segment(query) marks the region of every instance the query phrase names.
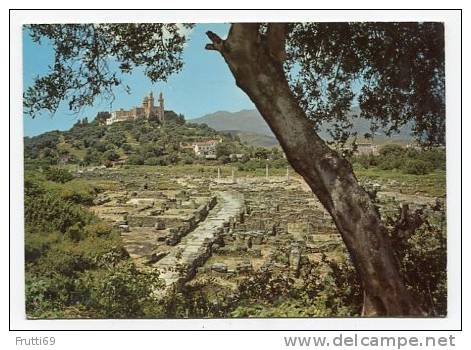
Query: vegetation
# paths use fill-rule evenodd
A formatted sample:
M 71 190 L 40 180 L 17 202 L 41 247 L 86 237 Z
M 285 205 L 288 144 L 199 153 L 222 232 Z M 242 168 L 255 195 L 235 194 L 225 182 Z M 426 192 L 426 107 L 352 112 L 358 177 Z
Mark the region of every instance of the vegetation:
M 50 180 L 55 181 L 52 177 L 61 177 L 63 182 L 68 182 L 65 171 L 51 165 L 68 165 L 73 164 L 85 166 L 96 165 L 112 166 L 115 162 L 123 162 L 129 165 L 140 165 L 161 166 L 198 163 L 203 164 L 224 164 L 231 163 L 243 171 L 253 171 L 259 168 L 264 168 L 268 160 L 271 167 L 277 168 L 286 167 L 287 163 L 284 159 L 282 153 L 279 148 L 266 149 L 262 147 L 255 147 L 242 144 L 237 136 L 217 132 L 205 125 L 186 123 L 184 117 L 171 111 L 166 111 L 166 122 L 162 124 L 158 121 L 141 119 L 116 123 L 109 126 L 102 124 L 107 113 L 99 112 L 94 120 L 89 122 L 87 118 L 78 121 L 70 130 L 62 132 L 56 131 L 25 138 L 25 166 L 34 169 L 40 165 L 49 171 Z M 216 147 L 217 161 L 207 161 L 203 158 L 196 156 L 193 150 L 181 149 L 181 144 L 188 144 L 195 141 L 209 140 L 211 139 L 222 140 Z
M 364 315 L 401 316 L 422 315 L 424 311 L 408 290 L 406 279 L 399 271 L 386 225 L 375 208 L 373 200 L 360 186 L 349 162 L 328 147 L 316 131 L 322 122 L 333 121 L 332 136 L 337 141 L 346 142 L 352 124 L 347 115 L 355 99 L 359 101 L 362 116 L 373 121 L 372 132 L 379 127 L 386 128 L 389 134 L 408 122 L 414 122 L 413 133 L 423 143 L 443 145 L 445 128 L 444 23 L 362 23 L 233 23 L 225 40 L 210 31 L 206 32 L 210 40 L 205 49 L 217 51 L 227 64 L 238 86 L 249 96 L 278 138 L 293 168 L 300 173 L 334 220 L 343 237 L 361 280 L 365 298 Z M 55 63 L 46 76 L 37 78 L 32 87 L 25 90 L 24 108 L 31 115 L 40 110 L 55 111 L 62 100 L 68 100 L 70 110 L 77 110 L 92 103 L 101 94 L 112 94 L 113 88 L 121 83 L 107 64 L 98 64 L 100 57 L 111 57 L 117 61 L 118 72 L 128 73 L 137 66 L 143 66 L 151 81 L 164 80 L 182 67 L 181 54 L 186 39 L 174 24 L 126 24 L 56 25 L 33 25 L 28 28 L 34 41 L 48 39 L 55 49 Z M 427 164 L 416 161 L 405 166 L 406 172 L 427 173 Z M 365 81 L 358 93 L 356 81 Z
M 188 284 L 179 292 L 172 293 L 166 300 L 166 317 L 182 318 L 187 317 L 347 317 L 361 316 L 363 296 L 360 281 L 352 263 L 344 257 L 346 252 L 342 252 L 336 259 L 323 254 L 321 260 L 316 262 L 303 258 L 299 279 L 292 278 L 288 272 L 276 273 L 269 271 L 252 273 L 239 284 L 236 290 L 225 289 L 214 279 L 199 280 Z M 446 235 L 444 231 L 444 217 L 439 215 L 428 221 L 410 236 L 399 238 L 392 233 L 395 253 L 408 288 L 420 305 L 429 315 L 443 317 L 447 315 L 446 262 Z M 397 223 L 398 217 L 390 217 L 391 233 Z
M 361 155 L 352 157 L 353 166 L 357 165 L 364 169 L 372 167 L 376 167 L 381 170 L 397 170 L 401 171 L 405 174 L 424 175 L 436 170 L 440 171 L 444 171 L 446 167 L 446 153 L 444 149 L 438 148 L 431 148 L 422 150 L 410 149 L 394 144 L 387 144 L 380 148 L 379 155 Z
M 111 318 L 124 318 L 145 317 L 147 308 L 155 302 L 153 291 L 161 285 L 155 273 L 144 273 L 137 270 L 124 249 L 118 232 L 90 213 L 84 205 L 88 203 L 88 197 L 84 197 L 82 191 L 87 185 L 83 183 L 71 185 L 75 180 L 70 181 L 65 185 L 47 180 L 45 175 L 38 172 L 27 172 L 25 183 L 25 266 L 26 311 L 29 318 L 66 318 L 70 317 Z

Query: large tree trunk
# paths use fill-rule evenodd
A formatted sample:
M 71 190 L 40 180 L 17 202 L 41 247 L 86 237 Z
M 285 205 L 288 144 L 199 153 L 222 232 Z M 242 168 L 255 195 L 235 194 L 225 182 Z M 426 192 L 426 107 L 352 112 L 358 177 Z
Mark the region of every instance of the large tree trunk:
M 291 165 L 304 179 L 332 217 L 346 245 L 361 280 L 364 293 L 363 316 L 415 316 L 424 314 L 408 293 L 398 270 L 386 228 L 381 221 L 379 214 L 364 189 L 359 185 L 349 162 L 330 149 L 314 130 L 304 111 L 299 106 L 290 89 L 283 70 L 283 62 L 285 39 L 284 24 L 270 24 L 266 35 L 260 36 L 258 24 L 232 24 L 227 40 L 223 40 L 211 32 L 207 33 L 212 42 L 205 48 L 220 51 L 236 80 L 236 84 L 249 96 L 276 136 Z

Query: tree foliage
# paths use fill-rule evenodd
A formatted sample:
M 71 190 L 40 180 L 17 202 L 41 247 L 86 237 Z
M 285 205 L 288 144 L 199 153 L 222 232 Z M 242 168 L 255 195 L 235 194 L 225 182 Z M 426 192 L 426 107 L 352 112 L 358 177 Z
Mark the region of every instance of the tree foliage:
M 329 122 L 334 126 L 330 132 L 334 139 L 344 141 L 349 136 L 354 117 L 348 113 L 354 103 L 358 103 L 361 109 L 361 116 L 372 121 L 373 132 L 378 128 L 384 128 L 388 134 L 393 133 L 408 122 L 413 122 L 413 132 L 420 140 L 430 144 L 444 144 L 445 110 L 444 27 L 442 23 L 377 23 L 360 22 L 356 23 L 297 23 L 290 25 L 287 43 L 287 58 L 285 66 L 292 89 L 300 104 L 317 128 L 324 122 Z
M 425 22 L 397 23 L 362 22 L 352 23 L 290 23 L 286 48 L 285 71 L 294 94 L 316 128 L 329 121 L 332 126 L 329 131 L 334 140 L 344 142 L 351 134 L 351 128 L 355 118 L 349 112 L 354 104 L 359 104 L 362 117 L 372 120 L 372 135 L 379 128 L 385 129 L 388 134 L 393 133 L 406 123 L 412 123 L 415 136 L 423 142 L 430 144 L 444 144 L 445 108 L 444 27 L 442 23 Z M 158 24 L 73 24 L 31 25 L 26 27 L 35 42 L 47 41 L 53 46 L 55 57 L 49 73 L 36 79 L 34 85 L 28 88 L 24 95 L 25 112 L 33 116 L 40 110 L 56 111 L 61 100 L 67 100 L 71 111 L 78 111 L 81 107 L 91 105 L 100 94 L 108 98 L 113 97 L 113 89 L 122 83 L 121 73 L 129 73 L 137 67 L 143 67 L 151 81 L 164 80 L 181 69 L 182 65 L 181 55 L 187 39 L 181 29 L 192 25 Z
M 54 113 L 58 108 L 61 101 L 67 100 L 69 109 L 76 112 L 85 106 L 91 106 L 100 94 L 108 100 L 113 100 L 113 89 L 122 83 L 122 74 L 129 73 L 137 67 L 143 67 L 145 73 L 151 81 L 166 80 L 168 76 L 179 71 L 182 67 L 181 56 L 186 38 L 182 30 L 192 27 L 188 24 L 180 25 L 168 23 L 144 23 L 140 24 L 130 23 L 124 24 L 34 24 L 25 27 L 34 42 L 39 43 L 45 42 L 51 45 L 54 51 L 54 61 L 46 75 L 35 79 L 33 86 L 27 88 L 24 94 L 24 112 L 33 117 L 38 111 L 45 110 Z
M 437 170 L 445 170 L 446 166 L 446 155 L 445 150 L 440 148 L 422 149 L 418 150 L 411 148 L 408 149 L 396 144 L 388 144 L 381 147 L 379 151 L 379 155 L 355 155 L 351 157 L 352 163 L 361 165 L 363 168 L 367 168 L 376 166 L 382 170 L 400 170 L 407 174 L 420 175 L 424 175 Z

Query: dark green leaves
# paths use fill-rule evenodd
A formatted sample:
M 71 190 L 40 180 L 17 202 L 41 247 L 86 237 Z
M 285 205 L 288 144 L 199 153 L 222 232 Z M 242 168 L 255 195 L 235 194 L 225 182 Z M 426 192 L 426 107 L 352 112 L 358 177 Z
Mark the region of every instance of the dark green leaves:
M 442 23 L 297 23 L 292 25 L 288 40 L 288 59 L 285 66 L 294 93 L 302 106 L 317 127 L 326 122 L 332 124 L 331 135 L 334 140 L 342 141 L 349 136 L 348 125 L 355 117 L 348 115 L 352 105 L 358 103 L 361 108 L 361 116 L 372 121 L 373 130 L 379 127 L 385 130 L 387 134 L 393 133 L 412 120 L 414 135 L 427 144 L 444 144 L 445 118 L 444 28 Z
M 186 38 L 183 29 L 188 29 L 192 25 L 162 24 L 132 24 L 53 24 L 31 25 L 26 27 L 33 41 L 40 43 L 45 40 L 53 46 L 55 57 L 48 74 L 42 77 L 37 77 L 33 85 L 25 90 L 24 97 L 24 112 L 34 117 L 37 112 L 44 110 L 54 113 L 63 99 L 67 101 L 69 110 L 77 112 L 85 106 L 91 106 L 99 95 L 106 101 L 113 101 L 113 89 L 122 83 L 122 74 L 130 73 L 138 66 L 143 67 L 145 73 L 152 81 L 165 80 L 173 73 L 178 72 L 182 67 L 181 55 Z

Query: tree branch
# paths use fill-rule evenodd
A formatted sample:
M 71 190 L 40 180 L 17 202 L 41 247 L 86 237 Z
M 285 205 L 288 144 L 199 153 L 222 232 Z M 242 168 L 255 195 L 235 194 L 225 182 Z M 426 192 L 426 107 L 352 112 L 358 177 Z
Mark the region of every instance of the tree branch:
M 211 41 L 211 43 L 206 44 L 205 49 L 208 50 L 213 50 L 221 52 L 223 47 L 224 40 L 223 40 L 215 33 L 211 31 L 207 31 L 206 34 Z
M 230 28 L 227 40 L 230 41 L 234 41 L 234 42 L 243 40 L 249 42 L 254 42 L 260 40 L 259 29 L 261 25 L 260 23 L 233 23 Z
M 285 45 L 287 33 L 287 29 L 288 25 L 287 23 L 269 23 L 268 25 L 266 37 L 267 39 L 267 45 L 270 53 L 272 57 L 276 58 L 278 61 L 283 62 L 286 58 L 286 52 Z

